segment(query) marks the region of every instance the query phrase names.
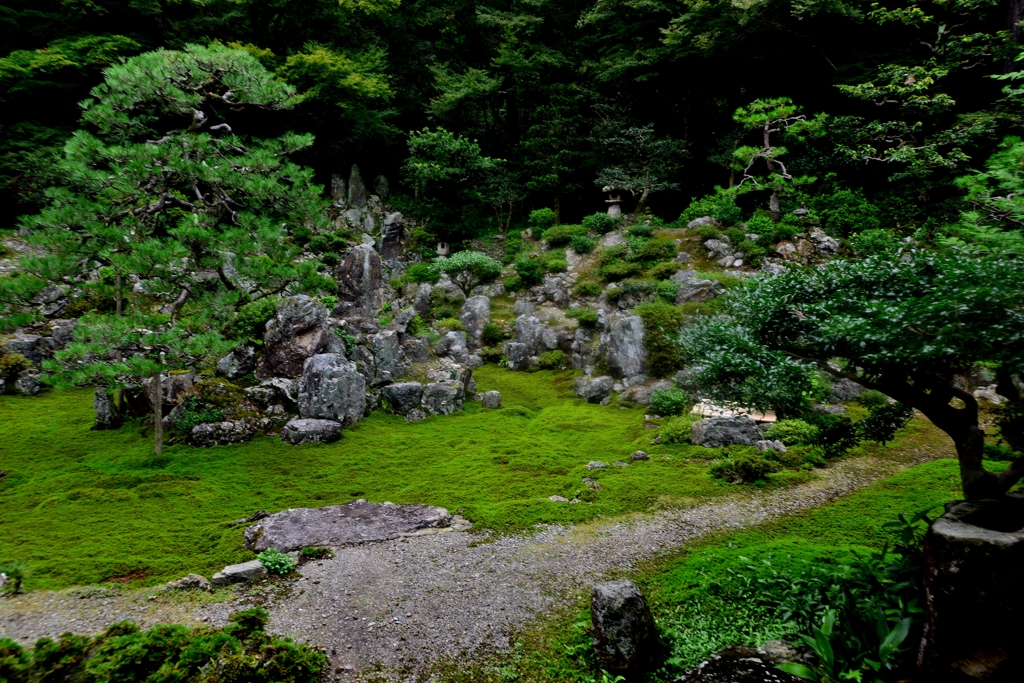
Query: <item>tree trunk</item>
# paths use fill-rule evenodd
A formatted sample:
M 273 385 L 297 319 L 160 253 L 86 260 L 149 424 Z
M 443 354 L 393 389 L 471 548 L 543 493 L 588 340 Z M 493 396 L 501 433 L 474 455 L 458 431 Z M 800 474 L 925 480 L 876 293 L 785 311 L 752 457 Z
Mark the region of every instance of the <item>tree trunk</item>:
M 152 376 L 152 393 L 154 409 L 154 427 L 155 449 L 156 455 L 162 455 L 162 399 L 161 374 L 159 370 L 154 370 Z
M 116 309 L 116 317 L 120 318 L 122 315 L 123 304 L 121 288 L 121 274 L 118 267 L 115 271 L 115 283 L 116 289 L 115 293 Z M 122 403 L 123 397 L 122 388 L 119 386 L 115 393 L 114 405 L 117 412 L 120 413 L 122 409 Z M 118 365 L 123 360 L 121 347 L 118 345 L 115 350 L 115 360 Z
M 645 206 L 649 193 L 647 187 L 645 187 L 634 211 L 638 214 L 642 214 L 644 210 Z
M 1024 16 L 1024 0 L 1010 0 L 1008 9 L 1007 28 L 1011 35 L 1012 39 L 1015 44 L 1020 42 L 1020 37 L 1021 29 L 1019 24 Z M 1003 72 L 1008 73 L 1015 70 L 1014 57 L 1008 56 L 1004 60 Z
M 556 218 L 556 224 L 561 224 L 561 219 L 560 212 L 561 208 L 560 203 L 560 191 L 556 191 L 554 198 L 554 204 L 553 208 Z

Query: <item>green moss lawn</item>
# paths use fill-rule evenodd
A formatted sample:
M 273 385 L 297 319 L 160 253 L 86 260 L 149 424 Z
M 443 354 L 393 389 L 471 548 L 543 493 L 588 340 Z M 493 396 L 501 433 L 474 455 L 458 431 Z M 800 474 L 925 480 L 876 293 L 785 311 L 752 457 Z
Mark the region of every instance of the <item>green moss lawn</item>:
M 461 511 L 479 527 L 504 532 L 526 529 L 535 523 L 574 522 L 734 492 L 736 488 L 709 478 L 706 463 L 686 457 L 700 450 L 687 446 L 649 446 L 656 431 L 644 429 L 643 410 L 591 405 L 570 397 L 571 373 L 511 373 L 489 365 L 476 373 L 480 390 L 499 389 L 505 401 L 502 411 L 485 411 L 476 403 L 467 403 L 465 413 L 408 424 L 401 417 L 373 414 L 332 445 L 286 446 L 276 438 L 258 438 L 251 443 L 207 449 L 171 445 L 159 459 L 154 456 L 150 432 L 132 424 L 114 432 L 93 432 L 91 391 L 50 392 L 31 398 L 0 396 L 0 469 L 9 472 L 0 482 L 0 562 L 19 560 L 29 563 L 28 588 L 53 588 L 118 579 L 157 583 L 194 571 L 210 574 L 224 565 L 253 557 L 242 545 L 242 528 L 228 528 L 227 523 L 263 508 L 270 512 L 291 507 L 339 504 L 363 497 L 373 502 L 426 503 Z M 639 447 L 651 452 L 651 461 L 589 473 L 585 468 L 589 460 L 624 460 Z M 578 505 L 552 503 L 546 499 L 554 494 L 585 499 Z M 602 490 L 595 493 L 581 485 L 583 475 L 600 479 Z

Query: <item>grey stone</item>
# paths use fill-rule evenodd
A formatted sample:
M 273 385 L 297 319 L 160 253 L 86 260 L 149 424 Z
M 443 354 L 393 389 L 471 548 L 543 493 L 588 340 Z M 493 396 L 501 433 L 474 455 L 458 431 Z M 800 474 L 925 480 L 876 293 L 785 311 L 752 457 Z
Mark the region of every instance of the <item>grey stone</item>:
M 761 432 L 754 420 L 747 416 L 737 416 L 735 417 L 709 417 L 696 422 L 691 426 L 691 443 L 695 445 L 713 448 L 718 448 L 733 445 L 743 445 L 752 446 L 762 439 Z
M 563 503 L 568 503 L 569 501 L 568 499 L 562 496 L 557 495 L 549 496 L 548 500 L 552 502 Z
M 272 547 L 285 552 L 312 546 L 336 547 L 389 540 L 427 530 L 446 528 L 452 524 L 453 518 L 445 508 L 417 504 L 401 505 L 390 503 L 375 504 L 360 500 L 351 503 L 315 508 L 303 508 L 289 509 L 272 514 L 246 529 L 244 535 L 246 547 L 257 553 Z
M 403 309 L 396 315 L 388 326 L 388 330 L 393 330 L 402 334 L 406 333 L 408 326 L 416 315 L 416 310 L 411 306 Z
M 419 382 L 404 382 L 389 385 L 382 388 L 381 393 L 382 398 L 388 401 L 393 411 L 397 414 L 405 415 L 412 409 L 419 407 L 422 399 L 423 387 Z
M 331 197 L 334 201 L 347 199 L 347 195 L 346 182 L 342 174 L 332 174 L 330 188 Z
M 513 306 L 513 315 L 517 317 L 522 316 L 528 316 L 532 315 L 535 309 L 535 304 L 531 302 L 523 300 L 517 300 Z
M 574 391 L 576 395 L 589 403 L 600 403 L 600 401 L 608 396 L 612 389 L 614 382 L 613 378 L 609 376 L 601 376 L 594 378 L 584 376 L 575 379 L 574 384 Z
M 690 254 L 686 252 L 679 252 L 676 256 L 674 260 L 675 262 L 683 264 L 689 264 L 691 260 Z
M 486 408 L 495 409 L 500 408 L 502 399 L 501 393 L 497 391 L 489 391 L 482 394 L 481 401 L 482 407 Z
M 298 409 L 301 417 L 337 420 L 345 427 L 358 423 L 365 414 L 366 402 L 365 398 L 366 384 L 355 363 L 347 360 L 339 354 L 317 354 L 306 361 L 302 376 L 298 384 Z
M 204 423 L 194 426 L 186 437 L 186 442 L 190 445 L 198 448 L 247 442 L 255 436 L 256 430 L 254 422 L 248 419 L 240 419 L 211 423 Z
M 595 479 L 588 477 L 582 477 L 582 483 L 592 490 L 601 490 L 600 483 Z
M 44 360 L 48 358 L 52 355 L 53 348 L 47 338 L 39 335 L 16 332 L 14 338 L 7 341 L 6 346 L 8 352 L 18 353 L 37 366 Z
M 402 255 L 403 239 L 405 235 L 403 214 L 399 212 L 393 212 L 385 215 L 382 227 L 380 243 L 380 254 L 382 259 L 387 262 L 392 263 Z
M 515 371 L 523 371 L 531 369 L 536 363 L 527 345 L 522 343 L 514 342 L 507 342 L 505 345 L 505 354 L 508 360 L 508 369 Z
M 426 385 L 423 389 L 422 407 L 431 414 L 438 415 L 446 415 L 462 410 L 465 396 L 465 384 L 458 380 L 449 380 Z
M 673 683 L 799 683 L 801 679 L 778 670 L 767 654 L 763 654 L 755 648 L 743 646 L 730 646 L 720 651 L 694 669 L 677 678 Z M 803 658 L 799 657 L 791 661 L 801 662 Z
M 711 259 L 717 259 L 730 256 L 735 252 L 734 248 L 727 236 L 720 239 L 710 239 L 704 242 L 704 246 L 707 250 Z
M 19 372 L 14 385 L 16 392 L 25 395 L 33 395 L 38 394 L 41 388 L 38 371 L 33 368 L 29 368 Z
M 216 368 L 218 375 L 233 380 L 238 379 L 253 372 L 256 366 L 256 354 L 255 349 L 251 345 L 245 344 L 235 349 L 218 361 Z
M 349 249 L 335 270 L 335 277 L 338 287 L 338 302 L 332 314 L 338 318 L 349 318 L 356 317 L 375 319 L 380 315 L 383 305 L 383 295 L 382 288 L 384 284 L 381 258 L 371 244 L 360 244 Z
M 432 294 L 435 296 L 441 296 L 450 301 L 460 303 L 466 301 L 466 295 L 457 284 L 450 280 L 447 276 L 443 276 L 441 280 L 432 287 Z
M 630 679 L 635 679 L 653 663 L 659 647 L 657 633 L 650 609 L 645 598 L 637 586 L 629 579 L 594 584 L 591 596 L 592 625 L 597 668 Z
M 367 195 L 366 188 L 360 173 L 359 165 L 353 164 L 350 170 L 350 174 L 348 184 L 348 194 L 347 203 L 352 206 L 360 207 L 365 205 L 367 201 Z
M 450 358 L 460 363 L 468 361 L 468 344 L 466 332 L 460 331 L 449 331 L 435 346 L 434 351 L 437 356 Z
M 628 463 L 621 461 L 615 461 L 611 464 L 616 467 L 627 467 Z
M 813 229 L 809 234 L 809 238 L 815 245 L 816 250 L 822 254 L 829 255 L 833 255 L 837 253 L 839 248 L 839 242 L 819 229 Z
M 386 200 L 390 191 L 390 187 L 387 178 L 383 175 L 378 175 L 374 181 L 374 192 L 379 198 L 382 201 Z
M 425 411 L 419 408 L 416 408 L 411 410 L 406 414 L 405 419 L 408 422 L 416 422 L 421 421 L 429 417 L 429 414 Z
M 55 349 L 62 349 L 73 340 L 73 333 L 77 325 L 77 319 L 55 319 L 50 321 L 51 335 Z
M 771 451 L 775 451 L 775 446 L 773 441 L 769 440 L 758 440 L 755 444 L 756 449 L 761 452 Z
M 240 583 L 258 579 L 267 575 L 267 570 L 258 559 L 247 562 L 228 566 L 218 572 L 212 577 L 211 582 L 214 585 L 229 585 L 235 583 Z
M 590 461 L 587 465 L 587 469 L 591 471 L 596 469 L 600 469 L 607 468 L 606 462 L 598 461 Z
M 792 662 L 798 662 L 803 659 L 803 655 L 791 644 L 784 640 L 778 639 L 765 642 L 756 649 L 760 654 L 772 664 L 777 665 L 787 661 Z
M 784 264 L 766 261 L 762 263 L 761 270 L 764 274 L 775 276 L 781 275 L 787 272 L 788 268 Z
M 327 309 L 306 295 L 295 295 L 283 301 L 266 327 L 263 350 L 258 361 L 256 376 L 261 379 L 276 377 L 296 378 L 302 374 L 305 361 L 311 356 L 327 351 L 329 344 L 327 321 L 328 313 Z
M 459 318 L 466 330 L 466 336 L 468 343 L 468 348 L 475 349 L 481 346 L 484 327 L 490 320 L 490 299 L 486 296 L 474 296 L 467 299 L 461 310 Z
M 276 403 L 277 393 L 273 387 L 260 385 L 262 386 L 249 387 L 242 390 L 248 400 L 260 408 L 265 408 Z
M 413 306 L 419 316 L 425 319 L 429 317 L 431 309 L 431 302 L 430 298 L 433 286 L 428 283 L 421 283 L 414 297 Z
M 646 372 L 647 353 L 643 343 L 644 338 L 643 321 L 639 316 L 631 316 L 615 320 L 611 323 L 608 335 L 607 349 L 605 358 L 611 375 L 615 378 L 622 378 L 634 376 Z
M 679 270 L 672 274 L 669 279 L 678 282 L 683 283 L 694 278 L 698 272 L 694 270 Z
M 94 400 L 95 420 L 92 429 L 99 430 L 115 429 L 120 426 L 121 422 L 116 407 L 112 398 L 104 387 L 97 387 L 94 392 Z
M 403 352 L 407 360 L 416 363 L 420 363 L 429 361 L 430 355 L 428 347 L 421 340 L 410 337 L 402 340 L 402 346 Z
M 689 229 L 694 229 L 708 225 L 716 227 L 720 226 L 719 222 L 711 216 L 704 216 L 692 220 L 688 222 L 687 227 Z
M 691 279 L 684 283 L 682 287 L 677 294 L 675 301 L 678 304 L 692 302 L 700 302 L 707 301 L 714 298 L 719 295 L 724 288 L 720 283 L 714 280 L 709 280 Z
M 656 380 L 648 384 L 642 383 L 631 386 L 621 393 L 619 399 L 621 403 L 625 403 L 648 406 L 651 402 L 653 394 L 658 391 L 666 391 L 673 388 L 674 384 L 666 380 Z
M 211 582 L 203 576 L 195 573 L 191 573 L 180 579 L 169 582 L 166 587 L 166 590 L 199 590 L 208 591 L 212 590 Z
M 846 378 L 841 378 L 834 381 L 832 385 L 831 392 L 832 397 L 838 401 L 851 401 L 858 397 L 865 389 L 863 386 Z
M 917 664 L 923 680 L 1017 681 L 1024 670 L 1024 651 L 1020 646 L 1020 617 L 1024 608 L 1024 499 L 1006 496 L 1000 500 L 958 501 L 947 503 L 945 513 L 930 526 L 923 541 L 922 583 L 924 594 L 924 630 Z M 954 679 L 948 676 L 953 672 L 968 674 Z
M 557 307 L 563 309 L 569 307 L 570 299 L 568 289 L 564 275 L 546 275 L 544 282 L 544 289 L 545 297 L 553 303 Z
M 163 373 L 160 378 L 161 397 L 163 408 L 163 414 L 168 414 L 173 407 L 177 406 L 183 396 L 192 390 L 196 382 L 196 374 L 191 372 L 182 373 Z M 148 405 L 150 412 L 154 410 L 153 400 L 152 377 L 143 379 L 142 383 L 144 399 Z
M 377 375 L 383 372 L 389 373 L 392 379 L 399 379 L 404 376 L 405 372 L 404 356 L 397 331 L 387 330 L 371 336 L 370 341 L 372 345 Z
M 273 378 L 262 382 L 259 387 L 271 389 L 274 393 L 274 398 L 268 403 L 280 403 L 287 407 L 297 405 L 298 399 L 298 381 L 287 378 Z
M 340 439 L 342 425 L 338 422 L 333 420 L 293 418 L 282 428 L 281 440 L 294 445 L 319 442 L 330 443 Z

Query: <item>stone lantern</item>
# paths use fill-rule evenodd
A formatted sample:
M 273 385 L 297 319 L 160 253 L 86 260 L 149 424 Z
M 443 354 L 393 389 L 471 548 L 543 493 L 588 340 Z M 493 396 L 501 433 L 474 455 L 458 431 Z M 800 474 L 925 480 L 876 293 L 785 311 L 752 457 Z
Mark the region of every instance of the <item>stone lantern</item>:
M 448 256 L 450 252 L 450 248 L 448 243 L 442 242 L 438 242 L 436 252 L 439 258 L 444 258 Z
M 619 218 L 622 214 L 621 205 L 622 201 L 620 190 L 609 186 L 604 186 L 603 191 L 608 193 L 610 198 L 605 201 L 608 205 L 607 214 L 614 218 Z

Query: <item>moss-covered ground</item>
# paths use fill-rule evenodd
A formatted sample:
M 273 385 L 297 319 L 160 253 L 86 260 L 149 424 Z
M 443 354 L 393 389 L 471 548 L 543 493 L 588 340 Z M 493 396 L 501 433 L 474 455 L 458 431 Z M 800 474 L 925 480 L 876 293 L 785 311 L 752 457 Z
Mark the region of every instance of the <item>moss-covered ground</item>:
M 230 528 L 226 524 L 257 511 L 345 503 L 361 497 L 374 502 L 429 503 L 464 513 L 478 528 L 512 533 L 539 523 L 571 523 L 733 493 L 737 488 L 709 478 L 706 461 L 691 458 L 707 452 L 690 446 L 650 446 L 656 431 L 645 429 L 643 410 L 591 405 L 571 397 L 572 373 L 513 373 L 489 365 L 476 371 L 479 390 L 499 389 L 505 408 L 493 412 L 467 401 L 465 412 L 409 424 L 400 417 L 376 413 L 349 431 L 336 444 L 293 447 L 266 436 L 249 443 L 201 450 L 176 444 L 155 458 L 150 431 L 133 424 L 111 432 L 90 431 L 93 415 L 90 391 L 49 392 L 33 397 L 0 396 L 0 469 L 8 472 L 0 481 L 0 562 L 24 561 L 29 569 L 28 588 L 52 588 L 114 580 L 155 584 L 194 571 L 208 575 L 226 564 L 252 558 L 242 546 L 242 527 Z M 622 461 L 640 447 L 651 454 L 651 461 L 587 472 L 588 460 Z M 596 493 L 581 484 L 583 475 L 598 479 L 603 487 Z M 579 504 L 557 504 L 547 499 L 555 494 L 584 501 Z

